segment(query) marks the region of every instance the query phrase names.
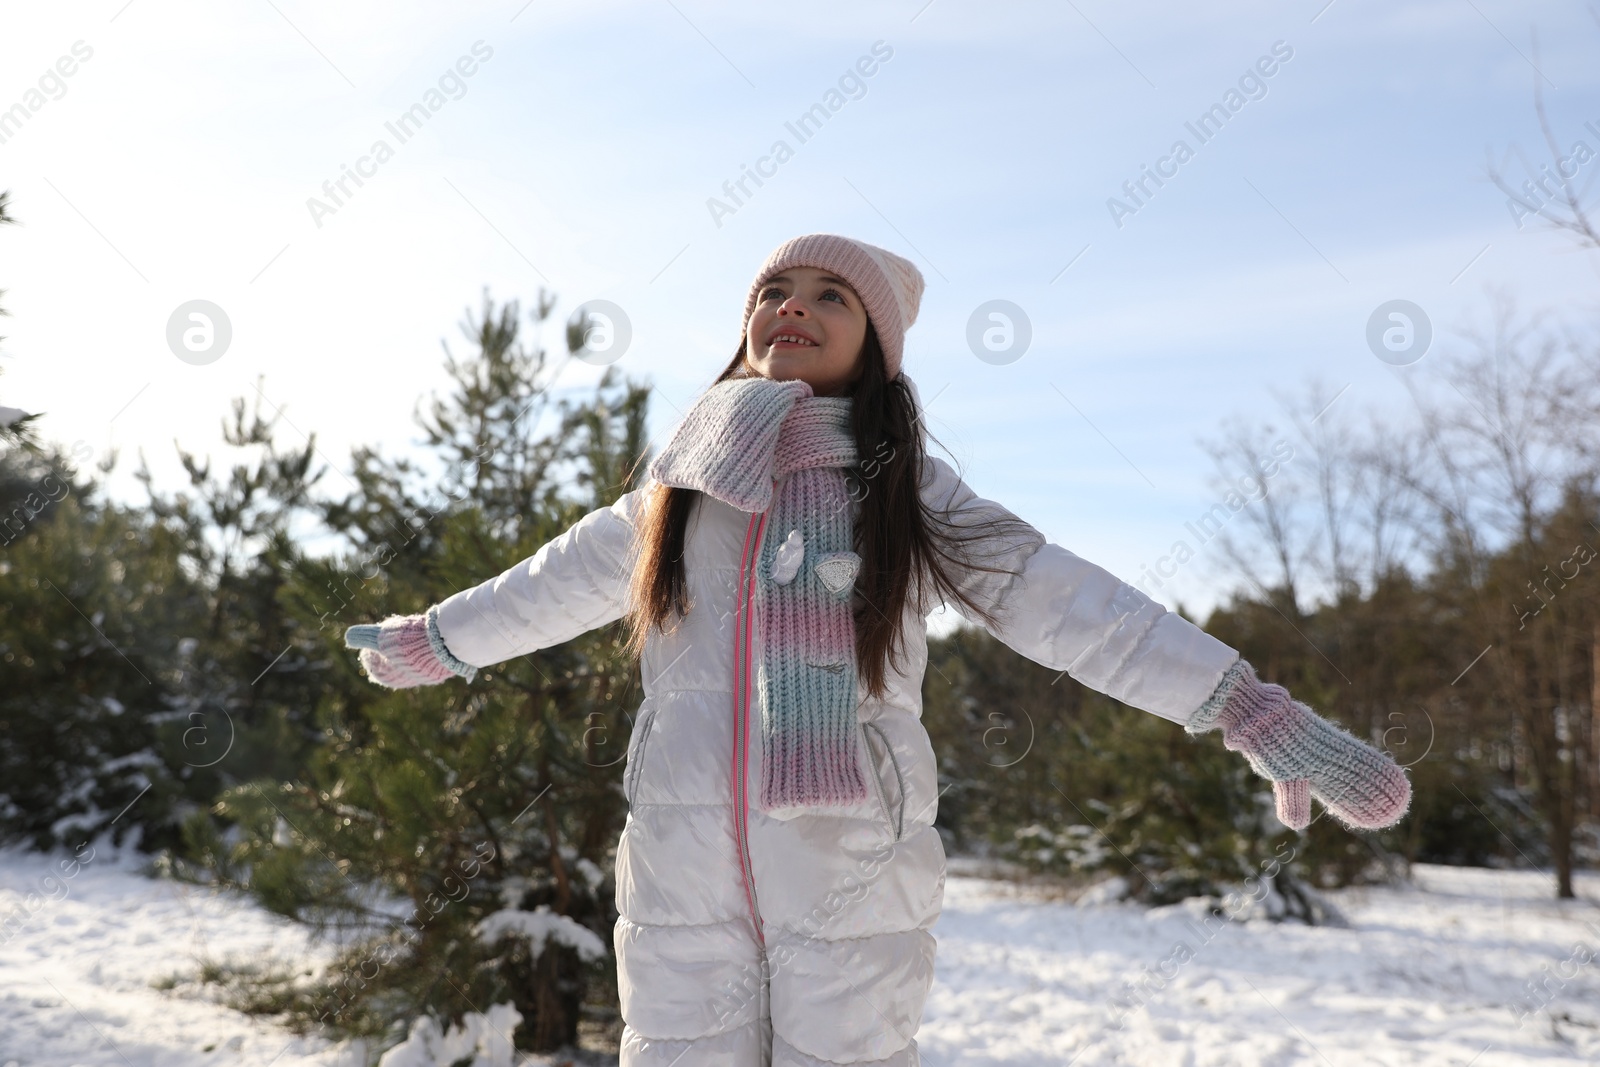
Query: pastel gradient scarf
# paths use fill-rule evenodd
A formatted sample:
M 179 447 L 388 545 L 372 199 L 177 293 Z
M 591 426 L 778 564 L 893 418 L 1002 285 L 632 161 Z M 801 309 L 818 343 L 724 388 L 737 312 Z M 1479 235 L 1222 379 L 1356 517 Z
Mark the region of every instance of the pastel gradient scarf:
M 744 378 L 717 383 L 695 403 L 649 470 L 662 484 L 697 490 L 767 521 L 751 525 L 766 530 L 757 549 L 754 576 L 741 575 L 741 593 L 752 576 L 761 650 L 760 673 L 763 748 L 760 795 L 761 809 L 846 805 L 865 800 L 869 793 L 858 761 L 857 668 L 851 598 L 861 559 L 852 551 L 853 517 L 845 469 L 857 465 L 849 398 L 815 397 L 805 382 Z

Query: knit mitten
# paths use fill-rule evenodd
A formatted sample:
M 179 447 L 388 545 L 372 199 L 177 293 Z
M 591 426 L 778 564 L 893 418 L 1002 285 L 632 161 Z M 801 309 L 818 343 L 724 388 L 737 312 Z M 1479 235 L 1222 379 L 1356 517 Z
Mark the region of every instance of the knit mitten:
M 391 616 L 380 623 L 348 627 L 345 636 L 346 647 L 360 649 L 360 661 L 369 679 L 380 685 L 391 688 L 406 688 L 439 683 L 458 676 L 471 680 L 478 669 L 459 660 L 450 653 L 439 634 L 436 607 L 429 609 L 425 615 Z
M 1244 753 L 1254 771 L 1273 782 L 1278 819 L 1291 829 L 1302 830 L 1310 823 L 1312 795 L 1319 799 L 1335 817 L 1352 829 L 1380 829 L 1397 823 L 1410 807 L 1411 787 L 1404 770 L 1389 756 L 1292 699 L 1285 687 L 1260 682 L 1253 667 L 1241 658 L 1226 672 L 1215 692 L 1185 725 L 1188 733 L 1197 734 L 1221 726 L 1225 748 Z

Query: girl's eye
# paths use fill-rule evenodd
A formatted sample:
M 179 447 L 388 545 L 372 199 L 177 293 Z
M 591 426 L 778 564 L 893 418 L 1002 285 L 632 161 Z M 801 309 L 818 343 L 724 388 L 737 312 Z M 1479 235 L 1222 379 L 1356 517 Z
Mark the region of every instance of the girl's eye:
M 764 301 L 770 298 L 775 293 L 781 297 L 784 295 L 782 289 L 776 286 L 770 286 L 761 293 L 760 300 Z M 830 288 L 824 291 L 823 298 L 832 297 L 842 304 L 846 304 L 847 300 L 843 296 L 837 289 Z

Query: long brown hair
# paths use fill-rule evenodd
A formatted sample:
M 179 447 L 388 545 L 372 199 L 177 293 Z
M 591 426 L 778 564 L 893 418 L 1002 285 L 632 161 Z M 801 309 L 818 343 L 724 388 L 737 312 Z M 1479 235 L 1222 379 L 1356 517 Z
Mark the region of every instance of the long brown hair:
M 963 571 L 1002 572 L 973 551 L 980 539 L 998 529 L 1021 534 L 1027 528 L 1013 516 L 1004 513 L 975 524 L 955 525 L 923 501 L 920 491 L 928 437 L 910 389 L 903 379 L 888 380 L 880 342 L 869 320 L 863 345 L 864 371 L 853 390 L 852 427 L 861 466 L 849 472 L 852 496 L 861 502 L 854 525 L 854 545 L 863 562 L 854 587 L 859 598 L 855 614 L 856 656 L 859 676 L 869 695 L 882 696 L 890 668 L 901 663 L 904 647 L 901 624 L 908 600 L 927 606 L 934 597 L 961 606 L 968 617 L 993 624 L 992 612 L 963 589 Z M 641 652 L 652 629 L 667 629 L 690 611 L 683 560 L 688 522 L 697 491 L 657 484 L 652 488 L 638 530 L 639 551 L 632 579 L 630 624 L 633 650 Z M 715 381 L 753 374 L 746 361 L 746 340 Z

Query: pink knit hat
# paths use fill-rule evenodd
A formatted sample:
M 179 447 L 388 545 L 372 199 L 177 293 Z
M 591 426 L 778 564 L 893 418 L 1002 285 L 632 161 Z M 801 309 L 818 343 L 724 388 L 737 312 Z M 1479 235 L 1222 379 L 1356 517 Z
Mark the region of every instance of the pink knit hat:
M 742 337 L 746 332 L 763 283 L 790 267 L 810 267 L 833 272 L 849 284 L 861 299 L 883 349 L 887 377 L 891 380 L 900 374 L 905 331 L 915 322 L 925 284 L 920 270 L 905 258 L 866 242 L 831 234 L 810 234 L 791 239 L 778 247 L 760 268 L 748 294 L 741 329 Z

